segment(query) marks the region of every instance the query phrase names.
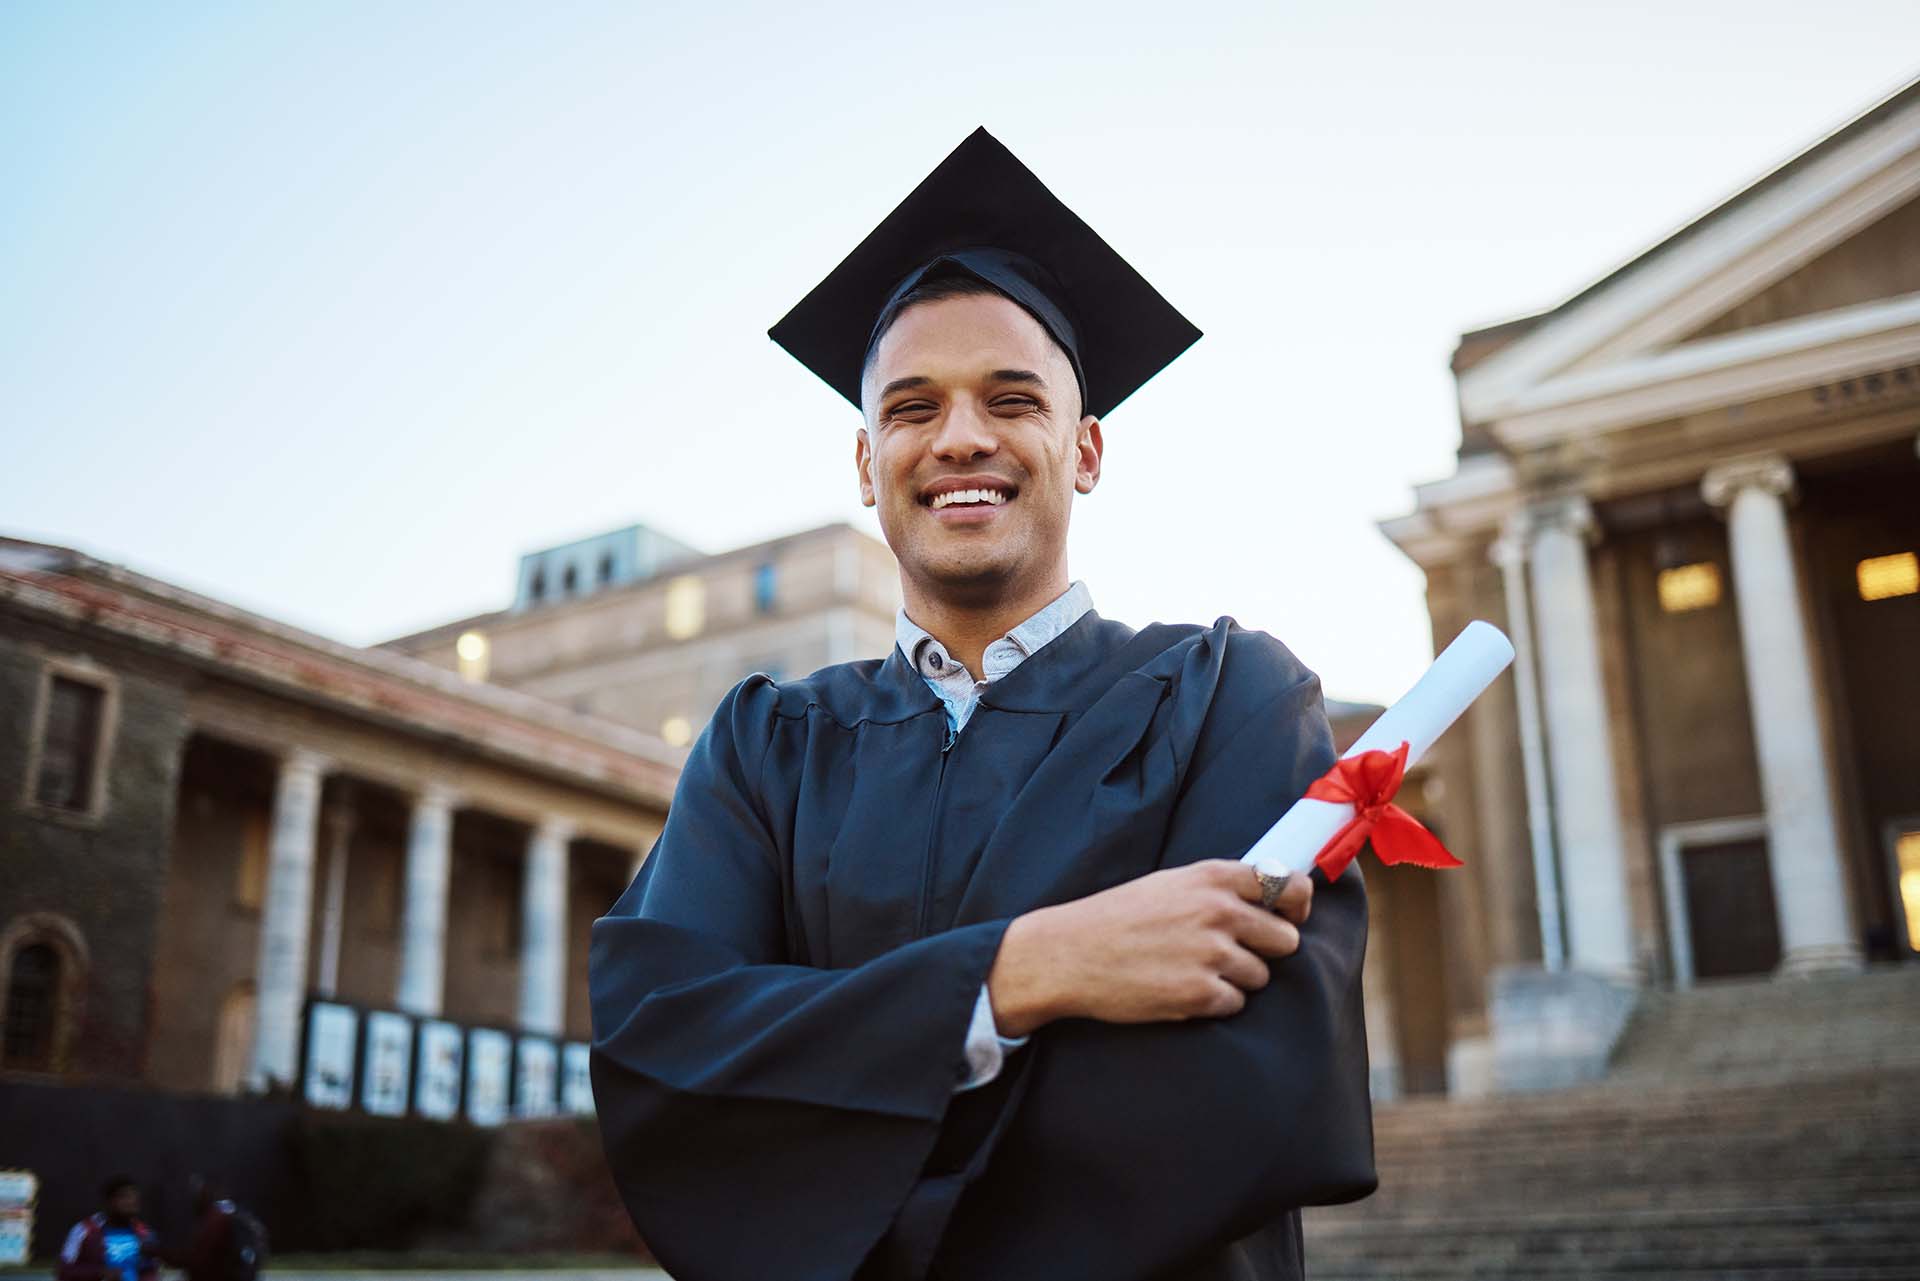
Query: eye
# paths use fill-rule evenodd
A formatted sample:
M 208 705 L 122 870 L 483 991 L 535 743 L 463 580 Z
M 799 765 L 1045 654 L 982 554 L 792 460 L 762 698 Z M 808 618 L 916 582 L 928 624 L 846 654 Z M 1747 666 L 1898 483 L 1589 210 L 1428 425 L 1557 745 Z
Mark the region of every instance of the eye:
M 890 419 L 903 418 L 913 420 L 920 420 L 936 412 L 936 406 L 926 400 L 913 400 L 890 407 L 885 414 Z
M 1015 412 L 1026 412 L 1039 409 L 1040 403 L 1035 397 L 1024 395 L 1011 395 L 998 398 L 992 402 L 994 408 L 1008 410 Z

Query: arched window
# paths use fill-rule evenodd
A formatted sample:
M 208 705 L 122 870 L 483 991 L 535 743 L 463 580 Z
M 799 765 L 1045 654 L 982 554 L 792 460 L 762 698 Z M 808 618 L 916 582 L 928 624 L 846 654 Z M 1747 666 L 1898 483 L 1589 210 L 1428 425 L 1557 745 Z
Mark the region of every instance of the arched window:
M 571 595 L 578 589 L 578 572 L 574 565 L 569 564 L 565 567 L 562 577 L 562 594 Z
M 6 1068 L 45 1072 L 53 1067 L 60 992 L 60 955 L 49 943 L 31 943 L 15 951 L 10 965 L 6 997 L 3 1063 Z
M 599 564 L 599 580 L 601 584 L 609 584 L 613 582 L 615 571 L 615 561 L 611 553 L 602 554 Z
M 56 913 L 34 912 L 15 917 L 0 928 L 0 1068 L 57 1073 L 67 1070 L 82 1015 L 90 956 L 83 936 L 71 920 Z

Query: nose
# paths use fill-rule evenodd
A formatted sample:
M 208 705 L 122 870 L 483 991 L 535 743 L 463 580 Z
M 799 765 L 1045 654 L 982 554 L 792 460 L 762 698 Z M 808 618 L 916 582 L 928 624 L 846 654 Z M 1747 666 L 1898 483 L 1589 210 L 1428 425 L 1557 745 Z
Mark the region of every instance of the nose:
M 935 457 L 944 462 L 968 462 L 997 453 L 998 442 L 991 417 L 970 396 L 956 399 L 928 446 Z

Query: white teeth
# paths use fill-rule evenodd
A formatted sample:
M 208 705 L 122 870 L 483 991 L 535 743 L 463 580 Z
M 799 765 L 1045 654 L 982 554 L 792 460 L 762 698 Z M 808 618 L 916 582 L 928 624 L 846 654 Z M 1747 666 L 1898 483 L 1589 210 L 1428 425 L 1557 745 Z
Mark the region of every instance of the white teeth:
M 1006 500 L 1006 494 L 996 489 L 969 489 L 958 491 L 951 491 L 934 496 L 930 503 L 931 507 L 936 510 L 955 504 L 967 503 L 971 504 L 1002 505 Z

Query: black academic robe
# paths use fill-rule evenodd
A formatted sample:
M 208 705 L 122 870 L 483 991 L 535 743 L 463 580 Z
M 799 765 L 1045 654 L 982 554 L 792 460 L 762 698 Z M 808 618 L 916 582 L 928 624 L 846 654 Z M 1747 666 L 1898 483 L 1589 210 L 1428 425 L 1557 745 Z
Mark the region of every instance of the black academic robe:
M 1334 885 L 1320 884 L 1299 953 L 1273 964 L 1273 980 L 1234 1018 L 1126 1026 L 1071 1019 L 1041 1028 L 989 1086 L 961 1093 L 964 1033 L 1008 922 L 1022 912 L 1092 894 L 1158 868 L 1241 854 L 1335 759 L 1317 679 L 1273 638 L 1233 626 L 1127 628 L 1091 613 L 988 689 L 963 732 L 950 737 L 942 705 L 902 656 L 838 666 L 794 682 L 751 677 L 727 696 L 689 757 L 663 834 L 633 885 L 592 933 L 593 1083 L 608 1161 L 641 1234 L 678 1281 L 875 1281 L 898 1278 L 1192 1281 L 1303 1276 L 1297 1206 L 1357 1199 L 1376 1186 L 1360 988 L 1367 912 L 1357 864 Z

